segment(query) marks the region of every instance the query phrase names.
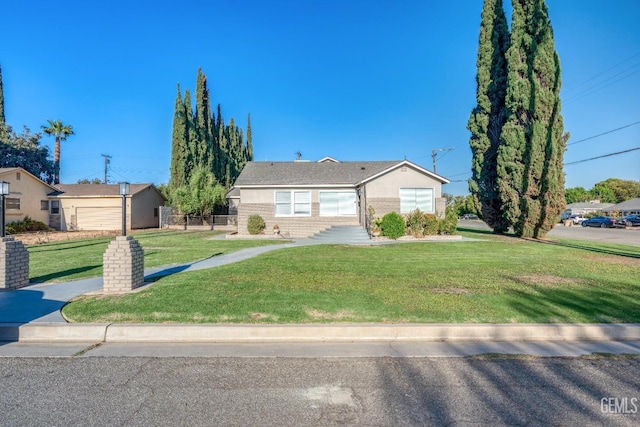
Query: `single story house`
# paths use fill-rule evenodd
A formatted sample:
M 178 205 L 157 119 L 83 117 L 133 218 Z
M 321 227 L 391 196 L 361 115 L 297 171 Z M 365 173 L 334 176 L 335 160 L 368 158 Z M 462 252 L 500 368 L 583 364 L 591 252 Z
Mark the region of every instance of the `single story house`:
M 601 203 L 598 199 L 593 201 L 572 203 L 567 205 L 561 216 L 563 220 L 571 217 L 571 215 L 585 215 L 590 213 L 603 212 L 614 204 L 610 203 Z
M 49 221 L 49 225 L 58 230 L 76 231 L 89 230 L 120 230 L 122 226 L 122 197 L 119 193 L 119 184 L 58 184 L 56 190 L 48 194 L 51 206 Z M 153 184 L 130 184 L 130 195 L 126 196 L 127 229 L 155 228 L 159 227 L 159 207 L 164 205 L 166 199 Z
M 283 235 L 293 237 L 306 237 L 335 225 L 359 225 L 366 228 L 368 208 L 374 208 L 376 218 L 391 212 L 406 214 L 416 209 L 441 216 L 445 213 L 446 202 L 442 195 L 442 185 L 449 183 L 447 179 L 407 160 L 397 161 L 357 161 L 341 162 L 328 156 L 316 162 L 305 161 L 283 162 L 248 162 L 227 195 L 230 213 L 237 212 L 238 235 L 248 235 L 247 222 L 250 215 L 258 214 L 265 220 L 267 232 L 277 225 Z
M 611 206 L 602 210 L 606 215 L 617 215 L 624 216 L 632 214 L 640 214 L 640 198 L 633 198 L 617 204 Z
M 48 184 L 21 167 L 14 167 L 10 168 L 0 168 L 0 181 L 4 181 L 9 183 L 9 195 L 5 196 L 5 219 L 6 223 L 18 222 L 24 220 L 27 216 L 34 220 L 48 224 L 49 220 L 49 193 L 56 190 L 56 188 Z

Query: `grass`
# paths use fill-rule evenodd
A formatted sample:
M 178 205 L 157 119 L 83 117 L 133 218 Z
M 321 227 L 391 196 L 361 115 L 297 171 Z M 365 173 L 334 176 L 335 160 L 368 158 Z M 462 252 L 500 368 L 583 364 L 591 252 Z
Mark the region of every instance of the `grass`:
M 30 281 L 35 282 L 63 282 L 102 275 L 103 255 L 108 245 L 114 238 L 110 237 L 61 241 L 38 245 L 32 245 L 28 247 L 30 258 Z M 145 250 L 145 267 L 151 267 L 186 263 L 250 247 L 279 243 L 275 241 L 209 240 L 220 233 L 215 231 L 203 232 L 191 232 L 160 230 L 155 231 L 137 232 L 133 234 Z
M 212 269 L 167 276 L 142 291 L 117 297 L 89 296 L 70 303 L 62 311 L 72 322 L 296 323 L 374 322 L 451 323 L 640 322 L 640 247 L 565 240 L 547 243 L 491 235 L 478 231 L 463 230 L 461 234 L 486 239 L 477 242 L 415 243 L 363 247 L 357 246 L 327 245 L 282 249 L 242 262 Z

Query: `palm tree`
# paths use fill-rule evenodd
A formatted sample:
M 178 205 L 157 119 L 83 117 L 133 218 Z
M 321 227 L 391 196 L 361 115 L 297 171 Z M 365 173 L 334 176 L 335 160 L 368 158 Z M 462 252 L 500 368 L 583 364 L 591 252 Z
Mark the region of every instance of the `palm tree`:
M 54 163 L 54 184 L 59 184 L 60 170 L 60 142 L 66 140 L 68 136 L 73 135 L 74 133 L 72 126 L 63 124 L 61 120 L 47 120 L 49 126 L 41 126 L 44 132 L 49 135 L 55 136 Z

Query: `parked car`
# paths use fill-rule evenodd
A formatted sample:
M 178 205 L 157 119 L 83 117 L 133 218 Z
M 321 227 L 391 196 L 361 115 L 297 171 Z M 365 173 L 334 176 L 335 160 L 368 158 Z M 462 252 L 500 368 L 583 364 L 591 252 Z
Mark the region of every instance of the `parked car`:
M 579 214 L 573 214 L 575 215 L 571 215 L 569 218 L 573 223 L 574 224 L 578 224 L 582 223 L 585 219 L 586 218 Z
M 607 228 L 616 227 L 617 221 L 613 218 L 601 216 L 596 216 L 591 218 L 583 220 L 580 224 L 584 227 L 596 227 Z
M 477 215 L 473 214 L 464 214 L 462 217 L 462 219 L 467 220 L 477 220 L 479 219 Z
M 640 226 L 640 214 L 632 214 L 626 216 L 622 218 L 622 222 L 623 222 L 625 226 Z

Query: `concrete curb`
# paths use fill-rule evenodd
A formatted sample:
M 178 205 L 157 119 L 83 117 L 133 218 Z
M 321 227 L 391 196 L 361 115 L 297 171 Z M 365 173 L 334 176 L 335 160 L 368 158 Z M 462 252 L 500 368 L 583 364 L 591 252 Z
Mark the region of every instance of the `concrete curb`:
M 118 343 L 273 343 L 284 342 L 307 343 L 330 342 L 440 342 L 473 341 L 501 342 L 514 341 L 640 341 L 640 324 L 426 324 L 395 324 L 391 325 L 371 324 L 310 324 L 298 325 L 160 324 L 79 324 L 45 323 L 12 324 L 0 324 L 0 341 L 39 342 L 95 342 Z

